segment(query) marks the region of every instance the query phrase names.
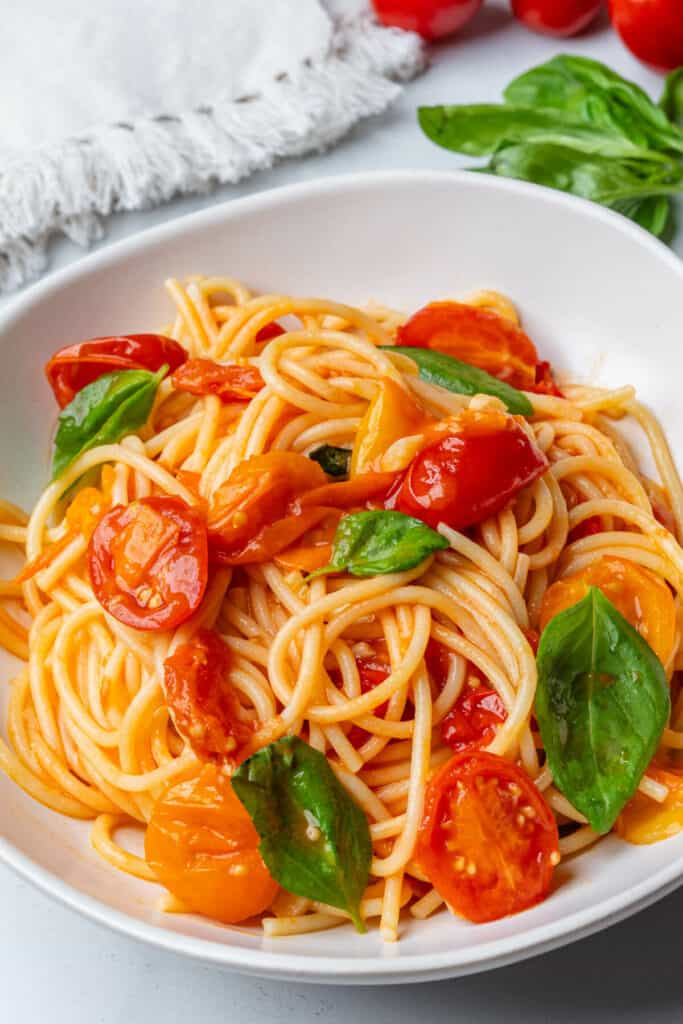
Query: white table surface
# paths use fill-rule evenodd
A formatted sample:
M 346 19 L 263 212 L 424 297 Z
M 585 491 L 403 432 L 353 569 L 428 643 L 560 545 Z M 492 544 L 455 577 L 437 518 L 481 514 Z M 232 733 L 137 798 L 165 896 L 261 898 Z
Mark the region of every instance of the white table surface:
M 350 989 L 277 983 L 249 979 L 174 957 L 113 934 L 65 910 L 0 866 L 0 1022 L 10 1024 L 150 1024 L 195 1021 L 202 1024 L 296 1021 L 341 1024 L 349 1020 L 411 1024 L 418 1017 L 427 1022 L 591 1024 L 596 1023 L 668 1024 L 683 1021 L 680 922 L 683 918 L 683 889 L 626 922 L 565 949 L 488 974 L 426 986 Z M 517 73 L 563 50 L 598 57 L 658 96 L 661 80 L 637 64 L 604 25 L 580 39 L 561 44 L 533 35 L 508 20 L 506 0 L 490 0 L 481 15 L 459 39 L 435 50 L 430 71 L 406 88 L 403 97 L 389 112 L 360 126 L 332 152 L 279 166 L 236 187 L 224 187 L 209 197 L 180 199 L 160 209 L 113 218 L 105 244 L 166 220 L 235 196 L 320 176 L 387 168 L 454 168 L 467 162 L 432 145 L 419 133 L 414 110 L 419 103 L 496 101 L 504 84 Z M 83 254 L 66 242 L 55 245 L 53 267 L 64 266 Z M 683 256 L 683 227 L 673 245 Z

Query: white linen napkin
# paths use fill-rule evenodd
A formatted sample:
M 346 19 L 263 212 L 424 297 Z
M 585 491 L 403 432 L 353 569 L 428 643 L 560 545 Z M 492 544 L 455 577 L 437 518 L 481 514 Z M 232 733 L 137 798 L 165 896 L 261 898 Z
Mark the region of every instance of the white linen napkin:
M 158 204 L 178 194 L 204 191 L 218 183 L 234 182 L 282 157 L 297 156 L 332 145 L 360 119 L 383 110 L 397 96 L 399 84 L 421 70 L 425 54 L 414 35 L 376 26 L 361 3 L 338 0 L 58 0 L 5 0 L 2 5 L 0 91 L 0 291 L 15 288 L 45 269 L 49 237 L 60 231 L 84 246 L 102 235 L 101 215 Z

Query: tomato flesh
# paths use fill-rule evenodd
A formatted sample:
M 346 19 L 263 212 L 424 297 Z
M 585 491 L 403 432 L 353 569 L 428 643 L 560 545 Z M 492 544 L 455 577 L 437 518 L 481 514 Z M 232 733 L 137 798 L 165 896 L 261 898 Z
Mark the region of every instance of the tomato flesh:
M 230 651 L 219 635 L 212 630 L 202 629 L 187 643 L 179 646 L 164 663 L 164 687 L 167 703 L 177 730 L 202 760 L 236 759 L 237 750 L 249 741 L 253 731 L 249 723 L 240 720 L 238 716 L 239 700 L 227 677 L 230 667 Z
M 646 776 L 669 788 L 669 794 L 663 803 L 659 803 L 639 792 L 631 799 L 622 812 L 617 822 L 617 833 L 627 841 L 637 845 L 654 843 L 678 834 L 683 830 L 683 777 L 679 774 L 659 768 L 649 767 Z
M 625 44 L 638 59 L 662 71 L 669 71 L 683 65 L 683 14 L 679 0 L 609 0 L 609 15 L 613 25 Z
M 539 33 L 558 37 L 568 37 L 580 33 L 595 19 L 602 6 L 602 0 L 512 0 L 512 9 L 515 16 L 529 28 Z
M 178 498 L 157 496 L 139 499 L 126 506 L 115 506 L 101 518 L 91 537 L 88 550 L 89 575 L 97 600 L 116 620 L 136 629 L 154 631 L 175 628 L 188 618 L 199 607 L 206 588 L 208 575 L 208 550 L 206 529 L 201 515 Z
M 580 601 L 591 587 L 597 587 L 647 642 L 665 666 L 669 662 L 675 641 L 676 627 L 676 610 L 673 596 L 665 582 L 646 569 L 630 561 L 612 556 L 604 556 L 579 572 L 556 582 L 545 593 L 541 608 L 539 624 L 541 631 L 555 615 Z
M 250 365 L 223 365 L 208 359 L 190 359 L 174 372 L 171 378 L 174 388 L 198 396 L 216 395 L 224 402 L 239 400 L 247 402 L 263 388 L 264 382 L 257 367 Z
M 387 506 L 420 519 L 434 528 L 441 522 L 457 530 L 473 525 L 501 510 L 523 487 L 527 486 L 545 472 L 548 466 L 546 458 L 514 419 L 499 413 L 464 411 L 458 418 L 458 427 L 447 437 L 427 447 L 415 457 L 389 495 Z
M 238 923 L 260 914 L 270 906 L 278 890 L 258 851 L 259 837 L 247 812 L 237 797 L 227 776 L 214 765 L 206 765 L 198 777 L 178 784 L 169 789 L 155 805 L 145 836 L 145 857 L 161 883 L 191 911 L 228 924 Z
M 466 687 L 451 710 L 445 716 L 441 725 L 441 734 L 443 742 L 456 752 L 474 749 L 488 745 L 494 737 L 498 728 L 507 719 L 507 711 L 501 698 L 494 689 L 483 685 L 475 688 Z
M 554 867 L 559 861 L 559 840 L 557 826 L 551 811 L 534 785 L 521 769 L 500 757 L 483 751 L 466 752 L 454 755 L 428 784 L 423 818 L 418 837 L 416 856 L 419 865 L 453 912 L 474 922 L 490 921 L 527 909 L 545 898 L 549 889 Z
M 457 31 L 475 16 L 484 0 L 373 0 L 373 5 L 380 21 L 385 25 L 416 32 L 426 39 L 431 40 L 447 36 Z
M 97 338 L 65 347 L 56 352 L 45 367 L 46 376 L 60 407 L 68 405 L 82 388 L 106 373 L 121 370 L 142 369 L 156 372 L 167 364 L 171 372 L 187 360 L 187 352 L 177 341 L 162 335 L 152 334 L 127 335 Z

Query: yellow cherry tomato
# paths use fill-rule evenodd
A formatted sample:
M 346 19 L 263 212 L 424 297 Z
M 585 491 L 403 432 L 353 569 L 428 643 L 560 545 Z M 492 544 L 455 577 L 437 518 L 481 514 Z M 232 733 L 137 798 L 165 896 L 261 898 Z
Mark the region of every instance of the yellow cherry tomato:
M 402 438 L 412 436 L 419 433 L 427 426 L 431 419 L 409 391 L 391 378 L 383 378 L 358 428 L 350 465 L 350 476 L 353 477 L 379 468 L 378 461 L 392 444 Z
M 661 769 L 649 768 L 647 776 L 669 788 L 669 795 L 662 804 L 638 792 L 622 811 L 617 823 L 617 831 L 620 836 L 632 844 L 651 844 L 675 835 L 683 831 L 683 776 Z

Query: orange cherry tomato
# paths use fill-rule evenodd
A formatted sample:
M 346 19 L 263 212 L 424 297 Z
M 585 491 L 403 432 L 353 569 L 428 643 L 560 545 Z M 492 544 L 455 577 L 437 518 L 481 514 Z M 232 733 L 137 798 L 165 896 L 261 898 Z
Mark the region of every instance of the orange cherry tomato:
M 178 784 L 169 789 L 155 805 L 145 836 L 145 858 L 161 883 L 191 911 L 228 924 L 239 923 L 260 914 L 270 906 L 278 890 L 258 851 L 259 837 L 247 812 L 235 794 L 228 776 L 216 765 L 206 765 L 198 777 Z
M 547 590 L 542 603 L 539 624 L 541 631 L 555 615 L 580 601 L 591 587 L 597 587 L 640 634 L 665 666 L 669 660 L 674 646 L 676 629 L 676 611 L 673 597 L 666 583 L 648 570 L 628 560 L 605 555 L 576 574 L 557 581 Z
M 337 510 L 329 510 L 324 519 L 311 530 L 306 533 L 297 543 L 275 554 L 274 558 L 277 564 L 286 569 L 293 569 L 308 573 L 312 572 L 329 564 L 332 556 L 333 541 L 341 513 Z
M 219 635 L 212 630 L 202 629 L 187 643 L 179 646 L 164 663 L 164 687 L 167 703 L 177 730 L 202 760 L 234 759 L 238 749 L 248 742 L 253 732 L 250 723 L 240 720 L 238 698 L 227 677 L 230 669 L 230 650 Z
M 441 724 L 441 736 L 444 743 L 456 752 L 475 749 L 486 746 L 493 740 L 499 726 L 507 719 L 507 711 L 501 698 L 495 690 L 487 686 L 478 686 L 474 688 L 466 686 L 453 707 L 445 716 Z
M 352 478 L 380 467 L 381 458 L 392 444 L 402 438 L 418 434 L 433 420 L 414 398 L 409 390 L 390 378 L 383 378 L 358 428 L 350 462 L 350 474 Z
M 61 408 L 66 407 L 81 389 L 105 373 L 119 370 L 142 369 L 156 372 L 167 363 L 171 372 L 187 360 L 187 351 L 173 339 L 158 334 L 137 334 L 126 336 L 102 337 L 64 347 L 54 354 L 45 367 L 46 377 Z
M 498 412 L 472 412 L 467 410 L 457 416 L 457 425 L 447 437 L 427 447 L 414 458 L 388 498 L 387 506 L 420 519 L 435 528 L 440 522 L 459 530 L 477 523 L 501 510 L 522 488 L 530 484 L 546 471 L 549 462 L 514 418 Z
M 304 507 L 317 505 L 343 509 L 362 507 L 368 502 L 383 501 L 398 478 L 398 474 L 391 472 L 366 472 L 351 480 L 325 484 L 302 496 L 299 504 Z
M 549 890 L 554 866 L 559 862 L 559 836 L 553 814 L 534 784 L 522 770 L 502 758 L 484 751 L 464 751 L 448 761 L 427 786 L 424 815 L 418 836 L 416 855 L 417 862 L 440 894 L 455 913 L 474 922 L 492 921 L 528 908 L 544 899 Z
M 217 395 L 224 403 L 236 400 L 248 401 L 263 388 L 264 382 L 257 367 L 250 365 L 224 365 L 209 359 L 190 359 L 174 372 L 171 378 L 174 388 L 198 396 Z
M 660 803 L 639 792 L 626 805 L 617 822 L 617 832 L 623 838 L 633 844 L 651 844 L 675 835 L 683 831 L 683 775 L 659 768 L 650 767 L 646 773 L 649 778 L 668 787 L 669 794 L 664 802 Z
M 267 560 L 290 545 L 325 517 L 328 511 L 317 506 L 304 509 L 290 507 L 301 495 L 324 484 L 326 475 L 318 463 L 295 452 L 272 451 L 241 462 L 216 492 L 210 503 L 207 520 L 213 557 L 223 564 L 242 564 Z
M 112 616 L 125 625 L 142 630 L 156 631 L 174 628 L 187 619 L 199 607 L 206 588 L 208 575 L 208 550 L 206 529 L 201 515 L 178 498 L 157 496 L 139 499 L 126 506 L 114 506 L 99 522 L 91 538 L 88 550 L 88 563 L 90 578 L 97 600 Z

